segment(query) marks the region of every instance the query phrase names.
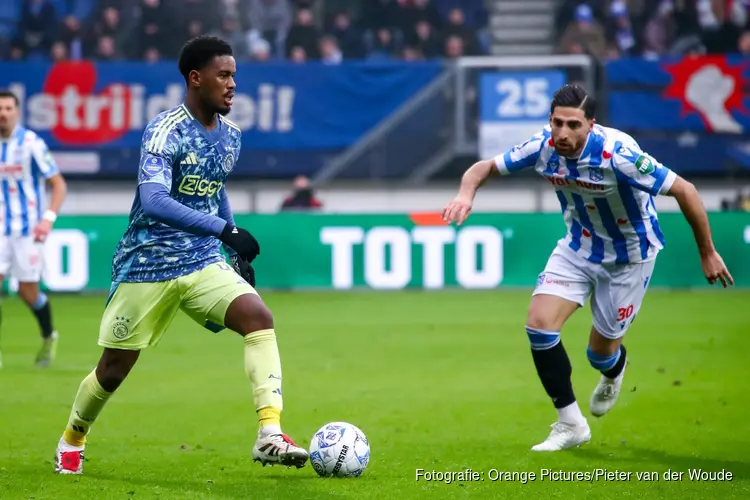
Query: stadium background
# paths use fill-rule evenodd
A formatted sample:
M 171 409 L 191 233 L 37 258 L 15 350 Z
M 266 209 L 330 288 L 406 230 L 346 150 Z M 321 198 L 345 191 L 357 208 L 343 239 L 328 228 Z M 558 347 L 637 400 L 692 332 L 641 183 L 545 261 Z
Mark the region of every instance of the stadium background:
M 545 123 L 551 93 L 565 81 L 585 84 L 600 100 L 600 122 L 630 132 L 652 155 L 697 184 L 712 215 L 717 241 L 740 285 L 750 285 L 750 218 L 750 155 L 748 99 L 748 11 L 742 2 L 600 1 L 591 2 L 447 0 L 309 0 L 141 0 L 16 0 L 2 3 L 0 86 L 12 88 L 22 98 L 22 121 L 46 138 L 71 187 L 56 233 L 48 244 L 46 285 L 53 290 L 104 290 L 108 287 L 109 259 L 131 205 L 141 132 L 151 116 L 180 102 L 184 88 L 174 60 L 184 40 L 201 33 L 219 34 L 232 42 L 238 59 L 237 96 L 230 118 L 243 128 L 243 149 L 228 189 L 233 209 L 260 236 L 266 250 L 258 261 L 260 287 L 288 288 L 365 286 L 383 288 L 462 286 L 473 288 L 531 285 L 562 228 L 556 196 L 533 173 L 492 183 L 478 196 L 475 211 L 493 214 L 475 218 L 468 233 L 440 227 L 433 214 L 453 195 L 461 172 L 477 158 L 490 156 L 522 141 Z M 681 273 L 681 264 L 694 255 L 692 240 L 672 198 L 658 198 L 669 244 L 654 285 L 702 285 L 700 273 Z M 297 215 L 274 216 L 282 209 Z M 302 188 L 311 180 L 313 195 Z

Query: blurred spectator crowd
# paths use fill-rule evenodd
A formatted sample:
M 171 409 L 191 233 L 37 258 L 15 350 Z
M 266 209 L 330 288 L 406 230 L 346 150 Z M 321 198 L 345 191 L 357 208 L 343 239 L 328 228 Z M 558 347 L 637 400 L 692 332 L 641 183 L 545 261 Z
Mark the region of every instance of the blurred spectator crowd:
M 748 186 L 736 192 L 736 195 L 732 198 L 726 198 L 721 201 L 721 211 L 733 211 L 750 212 L 750 186 Z
M 215 34 L 231 42 L 238 60 L 263 61 L 281 59 L 301 62 L 318 60 L 332 65 L 346 59 L 388 59 L 417 60 L 480 54 L 488 51 L 487 16 L 483 0 L 0 0 L 0 59 L 49 60 L 59 61 L 85 59 L 108 60 L 148 60 L 175 59 L 185 40 L 200 34 Z
M 557 25 L 563 27 L 559 41 L 559 53 L 587 53 L 601 60 L 629 56 L 640 56 L 650 58 L 673 55 L 691 55 L 715 53 L 738 53 L 750 56 L 750 0 L 565 0 L 558 14 Z

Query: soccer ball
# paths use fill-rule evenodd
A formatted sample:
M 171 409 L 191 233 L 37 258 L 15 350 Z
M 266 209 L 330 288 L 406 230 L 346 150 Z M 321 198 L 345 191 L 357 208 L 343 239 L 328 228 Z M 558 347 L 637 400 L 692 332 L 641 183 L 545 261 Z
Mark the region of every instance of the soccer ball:
M 332 422 L 323 426 L 316 432 L 311 440 L 310 449 L 310 461 L 317 474 L 322 477 L 358 477 L 363 473 L 369 463 L 370 453 L 370 448 L 368 440 L 365 435 L 357 426 L 344 422 Z

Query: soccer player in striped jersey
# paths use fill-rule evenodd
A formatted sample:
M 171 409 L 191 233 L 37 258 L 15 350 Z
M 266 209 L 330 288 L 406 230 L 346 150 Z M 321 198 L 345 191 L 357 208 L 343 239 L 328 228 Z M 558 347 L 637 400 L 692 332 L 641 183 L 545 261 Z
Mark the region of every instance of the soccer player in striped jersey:
M 19 281 L 18 294 L 32 311 L 39 324 L 43 343 L 36 357 L 36 365 L 41 368 L 49 366 L 55 355 L 58 333 L 54 330 L 49 300 L 39 287 L 43 268 L 43 245 L 52 228 L 66 195 L 66 184 L 55 163 L 44 141 L 32 131 L 18 125 L 19 111 L 19 102 L 17 97 L 9 91 L 1 91 L 0 96 L 0 201 L 0 284 L 9 274 Z M 47 206 L 46 193 L 47 184 L 51 185 L 51 203 Z
M 580 86 L 567 85 L 556 92 L 551 104 L 550 125 L 524 143 L 494 158 L 476 162 L 463 176 L 459 193 L 443 210 L 444 220 L 461 224 L 468 218 L 477 189 L 493 174 L 508 174 L 532 167 L 555 187 L 567 228 L 567 235 L 559 240 L 537 282 L 528 313 L 526 331 L 530 340 L 532 357 L 543 386 L 558 412 L 558 418 L 546 440 L 531 449 L 537 451 L 556 451 L 580 445 L 591 440 L 590 428 L 576 401 L 571 382 L 571 364 L 560 338 L 561 328 L 570 316 L 590 298 L 593 320 L 587 351 L 589 362 L 602 375 L 590 399 L 590 412 L 600 417 L 612 408 L 619 396 L 627 359 L 623 338 L 640 308 L 653 271 L 656 257 L 665 244 L 653 200 L 654 195 L 667 195 L 675 198 L 693 231 L 700 254 L 702 270 L 709 283 L 733 284 L 732 278 L 713 243 L 707 214 L 695 187 L 642 150 L 633 138 L 623 132 L 595 124 L 596 102 Z
M 279 421 L 282 409 L 281 366 L 272 315 L 257 293 L 251 263 L 261 250 L 251 233 L 235 226 L 225 186 L 239 154 L 241 143 L 241 130 L 227 118 L 235 91 L 236 66 L 230 45 L 216 37 L 199 37 L 187 42 L 180 53 L 179 68 L 188 88 L 184 103 L 155 117 L 147 126 L 143 136 L 137 188 L 128 227 L 114 254 L 112 275 L 113 283 L 100 326 L 98 344 L 104 348 L 97 367 L 80 384 L 70 416 L 57 448 L 55 470 L 63 474 L 82 474 L 86 435 L 109 399 L 133 368 L 142 349 L 157 345 L 179 309 L 211 331 L 232 330 L 244 337 L 245 370 L 251 384 L 260 429 L 251 456 L 260 463 L 303 467 L 309 455 L 282 432 Z M 232 255 L 230 267 L 220 252 L 222 242 Z

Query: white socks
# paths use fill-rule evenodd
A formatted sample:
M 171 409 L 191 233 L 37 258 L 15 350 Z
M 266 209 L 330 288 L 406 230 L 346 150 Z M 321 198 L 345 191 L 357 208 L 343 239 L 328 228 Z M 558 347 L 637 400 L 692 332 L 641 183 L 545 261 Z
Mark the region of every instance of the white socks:
M 281 434 L 282 432 L 281 427 L 276 425 L 265 425 L 260 429 L 258 433 L 259 437 L 264 437 L 275 434 Z
M 580 409 L 577 402 L 574 402 L 569 405 L 565 407 L 557 409 L 558 413 L 558 421 L 566 423 L 576 425 L 582 425 L 587 422 Z

